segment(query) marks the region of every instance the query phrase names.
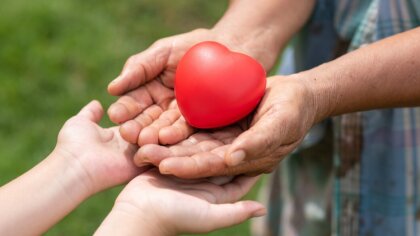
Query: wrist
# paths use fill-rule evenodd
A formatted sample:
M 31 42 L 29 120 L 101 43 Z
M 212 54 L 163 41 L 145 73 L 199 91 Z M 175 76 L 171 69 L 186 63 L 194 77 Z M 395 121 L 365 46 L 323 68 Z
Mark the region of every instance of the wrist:
M 10 235 L 41 235 L 74 209 L 84 200 L 89 196 L 89 192 L 85 185 L 80 182 L 79 174 L 66 159 L 60 151 L 54 150 L 51 154 L 34 167 L 13 181 L 2 187 L 3 193 L 0 197 L 1 209 L 8 213 L 0 217 L 0 232 L 9 232 Z M 26 227 L 16 227 L 17 221 Z
M 314 112 L 314 123 L 317 123 L 325 119 L 334 115 L 334 111 L 338 98 L 334 96 L 335 84 L 333 83 L 327 83 L 322 79 L 322 75 L 316 72 L 313 68 L 312 70 L 305 71 L 292 75 L 294 77 L 302 82 L 307 88 L 309 92 L 311 98 Z
M 221 39 L 231 43 L 232 50 L 239 51 L 247 54 L 260 62 L 268 72 L 273 66 L 280 52 L 291 38 L 304 24 L 311 14 L 315 1 L 290 1 L 268 0 L 257 1 L 249 0 L 239 0 L 237 1 L 231 0 L 227 10 L 223 16 L 212 29 Z
M 79 157 L 77 157 L 72 153 L 62 148 L 58 148 L 56 147 L 53 151 L 48 157 L 48 161 L 54 162 L 59 173 L 55 179 L 56 184 L 60 187 L 64 194 L 75 201 L 80 201 L 80 202 L 98 192 L 93 186 L 92 178 L 85 169 L 82 164 Z
M 277 42 L 273 36 L 267 28 L 255 28 L 251 31 L 252 30 L 240 30 L 238 31 L 229 27 L 225 27 L 217 25 L 214 28 L 210 29 L 211 33 L 214 35 L 215 41 L 219 42 L 227 46 L 230 50 L 238 52 L 243 53 L 251 57 L 260 62 L 266 71 L 268 71 L 272 68 L 283 45 L 282 43 Z
M 176 235 L 176 233 L 172 232 L 165 228 L 166 224 L 160 223 L 152 217 L 153 211 L 146 211 L 146 209 L 140 209 L 133 205 L 129 203 L 120 202 L 115 204 L 113 208 L 101 225 L 95 233 L 95 235 L 131 235 L 160 236 L 169 236 Z

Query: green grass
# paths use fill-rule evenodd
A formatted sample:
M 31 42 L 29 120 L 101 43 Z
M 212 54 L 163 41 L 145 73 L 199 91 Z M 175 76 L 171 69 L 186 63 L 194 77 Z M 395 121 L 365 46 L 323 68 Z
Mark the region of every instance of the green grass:
M 0 9 L 0 172 L 0 184 L 2 185 L 26 171 L 46 156 L 54 146 L 57 133 L 64 121 L 77 112 L 84 104 L 93 99 L 99 99 L 106 108 L 114 99 L 106 93 L 106 84 L 118 75 L 126 59 L 131 55 L 142 50 L 159 38 L 188 31 L 198 27 L 210 27 L 222 14 L 228 1 L 201 1 L 181 0 L 175 1 L 153 0 L 131 0 L 122 2 L 107 0 L 65 0 L 55 1 L 39 0 L 35 1 L 19 0 L 4 0 Z M 116 196 L 122 187 L 118 187 L 100 194 L 91 198 L 47 233 L 47 235 L 85 235 L 92 234 L 111 207 Z M 248 235 L 247 223 L 230 229 L 219 231 L 210 235 Z M 111 124 L 106 118 L 102 124 L 107 126 Z M 249 197 L 255 198 L 255 190 Z

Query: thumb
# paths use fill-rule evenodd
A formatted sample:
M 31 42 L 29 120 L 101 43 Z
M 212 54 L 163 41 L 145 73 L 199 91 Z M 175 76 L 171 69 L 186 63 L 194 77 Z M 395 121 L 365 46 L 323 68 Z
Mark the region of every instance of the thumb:
M 130 57 L 125 64 L 122 73 L 108 85 L 108 91 L 112 96 L 121 95 L 136 88 L 145 84 L 158 76 L 166 68 L 169 57 L 171 53 L 171 44 L 166 40 L 160 40 L 155 43 L 145 51 Z
M 99 101 L 95 100 L 93 100 L 82 108 L 78 114 L 75 116 L 87 119 L 96 123 L 98 123 L 101 119 L 103 116 L 104 112 L 102 107 Z
M 257 202 L 253 201 L 241 201 L 236 203 L 226 204 L 212 204 L 209 208 L 207 214 L 207 220 L 200 225 L 200 227 L 207 232 L 222 228 L 229 227 L 241 223 L 249 218 L 262 216 L 266 214 L 266 208 L 261 204 Z
M 267 149 L 271 148 L 276 141 L 276 133 L 275 129 L 274 124 L 271 120 L 267 120 L 261 119 L 256 123 L 249 129 L 238 136 L 233 142 L 230 146 L 225 155 L 225 163 L 229 166 L 236 166 L 246 159 L 251 159 L 258 156 L 263 151 L 267 151 Z

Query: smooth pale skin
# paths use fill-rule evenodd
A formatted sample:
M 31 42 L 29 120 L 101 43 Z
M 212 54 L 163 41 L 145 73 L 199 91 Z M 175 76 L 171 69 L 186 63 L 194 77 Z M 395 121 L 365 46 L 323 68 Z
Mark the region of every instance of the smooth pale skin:
M 187 181 L 161 175 L 154 169 L 135 167 L 132 161 L 136 148 L 121 138 L 117 127 L 103 128 L 97 125 L 103 114 L 102 107 L 96 100 L 84 107 L 78 114 L 67 121 L 59 133 L 57 144 L 53 152 L 40 163 L 21 176 L 0 188 L 0 235 L 41 235 L 79 205 L 84 200 L 98 192 L 131 180 L 119 196 L 114 207 L 98 231 L 96 235 L 174 235 L 182 232 L 191 233 L 204 232 L 240 223 L 248 218 L 264 215 L 266 211 L 261 204 L 251 201 L 237 201 L 246 194 L 258 178 L 240 177 L 235 179 L 229 178 L 216 178 Z
M 96 235 L 143 235 L 147 236 L 176 235 L 183 233 L 206 233 L 210 231 L 240 223 L 249 218 L 264 215 L 266 211 L 262 205 L 253 201 L 237 201 L 251 189 L 257 178 L 239 177 L 223 185 L 218 185 L 211 182 L 202 180 L 190 181 L 183 180 L 168 176 L 162 176 L 157 169 L 153 169 L 132 180 L 119 195 L 111 212 L 106 218 L 95 234 Z
M 97 125 L 103 114 L 103 110 L 99 102 L 93 101 L 84 107 L 78 114 L 67 121 L 59 133 L 56 147 L 49 156 L 37 165 L 19 177 L 0 188 L 0 235 L 40 235 L 56 223 L 86 199 L 98 192 L 122 183 L 127 182 L 142 172 L 145 168 L 139 168 L 133 165 L 132 158 L 136 150 L 135 146 L 128 143 L 122 139 L 116 127 L 106 129 Z
M 254 174 L 271 171 L 284 156 L 292 151 L 300 142 L 309 129 L 316 123 L 328 117 L 351 112 L 380 108 L 420 106 L 420 75 L 417 71 L 420 67 L 420 59 L 417 54 L 420 50 L 420 27 L 383 40 L 360 49 L 308 71 L 286 77 L 276 76 L 269 78 L 266 94 L 261 103 L 251 122 L 223 129 L 216 132 L 203 132 L 193 135 L 183 142 L 170 146 L 161 146 L 154 144 L 145 145 L 140 148 L 135 157 L 137 165 L 146 162 L 159 166 L 161 172 L 185 178 L 195 178 L 207 176 L 232 175 L 243 173 Z

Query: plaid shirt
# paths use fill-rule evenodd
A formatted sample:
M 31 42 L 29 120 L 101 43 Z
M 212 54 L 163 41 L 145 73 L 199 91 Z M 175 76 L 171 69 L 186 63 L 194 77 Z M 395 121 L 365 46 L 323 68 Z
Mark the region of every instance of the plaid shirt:
M 335 235 L 339 236 L 356 235 L 382 236 L 393 235 L 420 235 L 420 167 L 420 108 L 399 108 L 368 111 L 344 115 L 322 123 L 314 127 L 304 140 L 301 148 L 288 157 L 273 174 L 262 193 L 262 197 L 268 204 L 269 213 L 267 218 L 253 222 L 254 235 Z M 288 74 L 308 69 L 335 58 L 342 54 L 387 37 L 416 27 L 420 25 L 420 0 L 318 0 L 313 15 L 303 31 L 299 34 L 284 54 L 280 74 Z

